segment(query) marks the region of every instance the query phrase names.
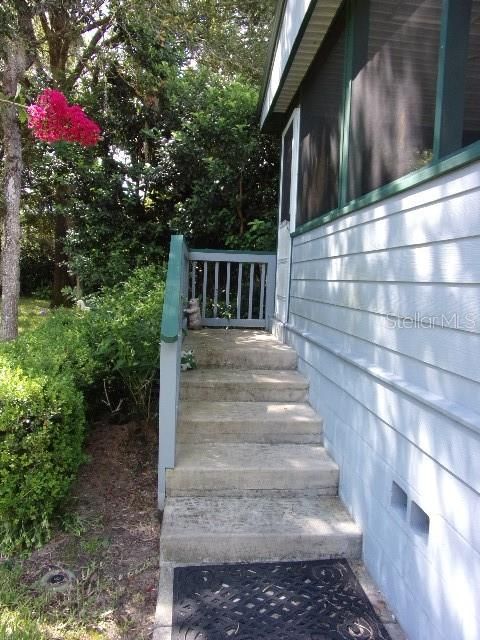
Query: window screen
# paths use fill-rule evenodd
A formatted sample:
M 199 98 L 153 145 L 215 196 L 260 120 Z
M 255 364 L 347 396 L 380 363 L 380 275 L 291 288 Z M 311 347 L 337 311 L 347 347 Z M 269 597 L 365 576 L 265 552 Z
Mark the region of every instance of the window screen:
M 291 185 L 292 159 L 293 131 L 293 121 L 285 134 L 283 144 L 283 156 L 282 175 L 281 210 L 281 221 L 290 221 L 290 207 Z
M 356 50 L 352 87 L 351 120 L 349 156 L 349 199 L 353 199 L 369 192 L 429 163 L 432 159 L 440 38 L 442 0 L 364 0 L 359 6 L 359 15 L 356 24 Z
M 480 140 L 480 0 L 473 0 L 469 38 L 468 57 L 466 72 L 466 84 L 465 107 L 463 139 L 463 147 Z
M 338 193 L 341 129 L 341 120 L 343 100 L 345 42 L 345 19 L 343 14 L 333 27 L 314 61 L 301 89 L 300 159 L 299 204 L 297 219 L 300 224 L 338 207 Z

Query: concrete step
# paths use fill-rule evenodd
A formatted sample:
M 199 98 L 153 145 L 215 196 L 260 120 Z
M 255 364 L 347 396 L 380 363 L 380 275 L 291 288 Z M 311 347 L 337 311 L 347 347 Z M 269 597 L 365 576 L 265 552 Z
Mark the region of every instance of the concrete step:
M 182 401 L 177 432 L 177 443 L 240 442 L 268 443 L 272 444 L 287 443 L 294 444 L 323 443 L 323 420 L 307 403 L 231 402 L 192 401 Z
M 302 375 L 295 371 L 273 371 L 255 370 L 247 371 L 228 369 L 215 369 L 200 369 L 183 372 L 181 382 L 181 400 L 190 400 L 245 401 L 292 402 L 304 402 L 307 398 L 309 383 Z
M 220 330 L 190 332 L 184 342 L 184 349 L 190 349 L 194 351 L 197 364 L 199 368 L 219 368 L 223 367 L 241 370 L 261 369 L 266 370 L 295 370 L 297 365 L 297 354 L 292 348 L 277 341 L 272 335 L 262 331 Z
M 302 497 L 290 498 L 268 497 L 231 497 L 227 498 L 211 497 L 196 498 L 190 497 L 171 497 L 167 499 L 163 518 L 161 540 L 161 560 L 165 562 L 186 563 L 215 563 L 296 560 L 304 560 L 339 557 L 358 559 L 361 553 L 361 533 L 338 498 L 322 498 Z
M 338 481 L 338 467 L 323 448 L 317 445 L 293 445 L 289 444 L 271 445 L 249 443 L 245 444 L 238 443 L 232 444 L 213 443 L 206 445 L 190 444 L 178 445 L 175 469 L 167 472 L 167 496 L 203 496 L 207 495 L 230 496 L 273 495 L 286 497 L 298 494 L 305 495 L 337 495 Z

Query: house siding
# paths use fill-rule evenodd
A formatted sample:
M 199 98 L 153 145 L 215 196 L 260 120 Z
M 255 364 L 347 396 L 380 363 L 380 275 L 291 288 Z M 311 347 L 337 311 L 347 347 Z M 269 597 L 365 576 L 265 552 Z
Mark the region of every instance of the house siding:
M 449 640 L 477 640 L 480 636 L 480 612 L 477 601 L 480 582 L 480 270 L 480 163 L 475 163 L 433 181 L 293 238 L 289 316 L 286 327 L 278 322 L 275 329 L 298 351 L 300 369 L 310 380 L 310 402 L 326 419 L 326 446 L 340 467 L 340 495 L 364 532 L 364 561 L 397 615 L 410 640 L 423 640 L 434 637 Z M 409 524 L 412 500 L 430 517 L 428 539 Z M 392 328 L 393 319 L 436 317 L 438 326 L 431 328 Z M 409 495 L 407 514 L 391 505 L 392 481 Z M 449 326 L 440 326 L 442 315 Z

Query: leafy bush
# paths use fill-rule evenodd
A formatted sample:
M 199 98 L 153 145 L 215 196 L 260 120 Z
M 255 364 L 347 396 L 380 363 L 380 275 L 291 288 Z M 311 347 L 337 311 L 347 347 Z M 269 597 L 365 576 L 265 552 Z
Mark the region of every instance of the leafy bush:
M 50 314 L 35 330 L 27 332 L 19 339 L 2 347 L 5 353 L 9 353 L 15 362 L 20 362 L 23 370 L 31 370 L 36 373 L 40 372 L 46 374 L 50 377 L 61 376 L 70 376 L 78 388 L 85 389 L 91 384 L 99 374 L 97 365 L 93 358 L 92 348 L 88 341 L 88 335 L 86 329 L 84 314 L 76 310 L 64 309 L 58 309 Z
M 16 342 L 0 345 L 0 553 L 29 548 L 39 545 L 48 537 L 55 512 L 68 491 L 82 460 L 82 446 L 85 429 L 85 394 L 101 386 L 107 394 L 114 391 L 147 418 L 151 411 L 152 387 L 158 371 L 159 359 L 159 337 L 164 288 L 163 270 L 152 267 L 139 268 L 124 284 L 105 290 L 92 301 L 92 311 L 60 310 L 50 314 L 35 330 L 25 332 Z
M 97 296 L 89 298 L 90 312 L 60 309 L 54 312 L 34 331 L 28 332 L 18 340 L 3 347 L 15 361 L 23 363 L 21 368 L 61 376 L 70 375 L 79 389 L 85 390 L 94 385 L 121 397 L 143 416 L 150 416 L 150 409 L 152 385 L 158 371 L 159 359 L 159 336 L 164 293 L 164 270 L 151 266 L 136 269 L 127 281 L 110 288 L 104 288 Z
M 226 237 L 225 242 L 226 246 L 231 249 L 242 249 L 246 248 L 257 251 L 275 251 L 277 240 L 277 221 L 275 217 L 264 219 L 257 218 L 248 223 L 248 229 L 242 237 L 237 234 L 232 234 Z
M 164 271 L 151 266 L 137 269 L 126 282 L 109 289 L 104 289 L 100 295 L 92 301 L 93 308 L 86 318 L 88 329 L 88 340 L 92 350 L 92 359 L 96 364 L 100 376 L 105 384 L 105 389 L 114 388 L 120 395 L 124 393 L 137 412 L 148 418 L 151 412 L 152 385 L 158 373 L 159 361 L 159 336 L 164 294 Z
M 174 118 L 169 143 L 164 145 L 158 166 L 170 179 L 172 187 L 162 192 L 174 208 L 170 216 L 170 226 L 191 239 L 193 246 L 218 248 L 219 239 L 230 241 L 232 248 L 252 249 L 250 237 L 245 237 L 249 230 L 249 223 L 259 221 L 276 226 L 277 195 L 278 141 L 269 135 L 261 134 L 257 122 L 258 88 L 243 79 L 233 80 L 200 65 L 197 69 L 187 69 L 168 80 L 166 87 Z M 250 228 L 250 236 L 256 239 L 255 228 Z M 275 234 L 272 243 L 266 249 L 275 248 Z M 152 132 L 154 139 L 161 137 Z
M 0 354 L 0 549 L 4 552 L 36 546 L 46 539 L 50 531 L 52 517 L 59 503 L 66 494 L 82 460 L 82 447 L 85 425 L 85 420 L 82 394 L 75 387 L 73 378 L 66 373 L 61 377 L 13 366 L 5 354 Z

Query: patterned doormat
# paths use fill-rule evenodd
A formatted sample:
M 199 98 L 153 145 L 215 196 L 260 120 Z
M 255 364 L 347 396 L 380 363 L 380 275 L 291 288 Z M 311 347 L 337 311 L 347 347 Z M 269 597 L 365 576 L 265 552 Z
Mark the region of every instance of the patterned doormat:
M 175 568 L 174 573 L 173 640 L 384 640 L 391 640 L 377 616 L 346 560 L 307 562 L 246 564 Z

